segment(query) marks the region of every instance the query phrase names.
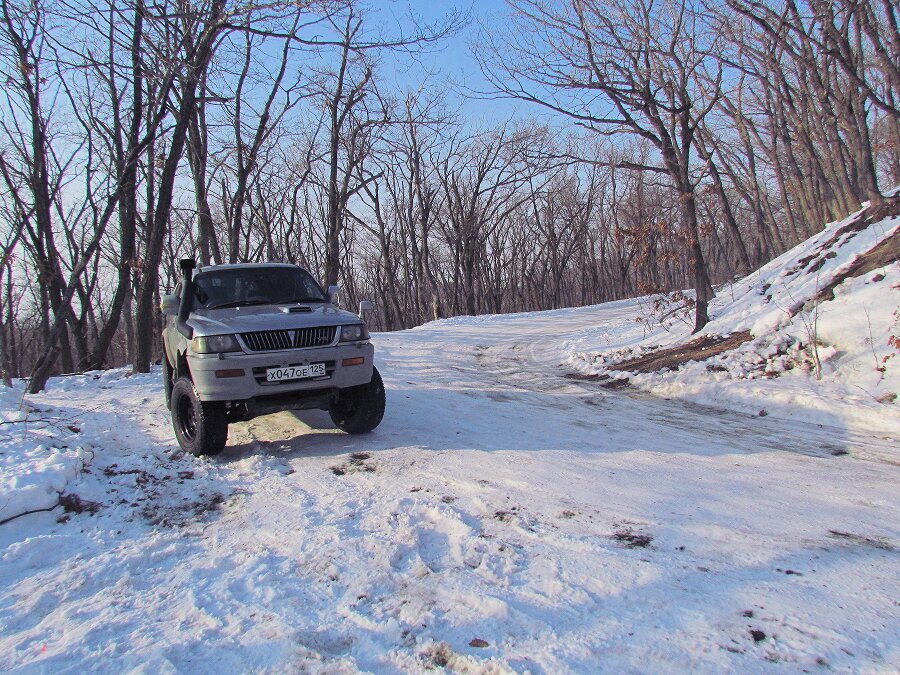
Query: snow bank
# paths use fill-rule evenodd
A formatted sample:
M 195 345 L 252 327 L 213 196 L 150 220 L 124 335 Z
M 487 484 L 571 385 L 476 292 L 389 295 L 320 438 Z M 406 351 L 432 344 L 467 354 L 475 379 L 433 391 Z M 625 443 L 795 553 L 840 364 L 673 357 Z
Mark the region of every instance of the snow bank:
M 0 522 L 9 520 L 24 513 L 50 509 L 57 505 L 60 495 L 64 493 L 68 484 L 81 472 L 91 454 L 90 450 L 80 446 L 74 450 L 47 446 L 40 444 L 30 450 L 15 452 L 4 451 L 0 457 Z
M 824 230 L 736 283 L 719 289 L 710 307 L 711 320 L 700 335 L 728 335 L 749 330 L 753 340 L 733 350 L 700 362 L 688 362 L 675 370 L 644 374 L 609 371 L 611 365 L 665 346 L 681 344 L 691 339 L 689 323 L 650 324 L 653 330 L 647 331 L 646 311 L 636 310 L 633 324 L 599 332 L 591 345 L 590 339 L 568 350 L 566 365 L 580 372 L 628 379 L 635 385 L 665 397 L 676 397 L 753 414 L 779 416 L 825 424 L 846 424 L 893 434 L 900 433 L 900 357 L 890 339 L 900 333 L 900 266 L 896 262 L 857 276 L 847 275 L 866 253 L 891 237 L 900 236 L 900 216 L 890 216 L 868 223 L 869 209 L 863 209 L 843 220 L 828 225 Z M 637 306 L 649 307 L 653 298 L 636 299 Z M 833 300 L 824 290 L 833 287 Z
M 73 485 L 94 459 L 97 446 L 102 446 L 116 422 L 114 404 L 99 405 L 89 428 L 103 420 L 97 433 L 89 433 L 84 427 L 81 411 L 75 412 L 65 406 L 65 399 L 96 399 L 99 391 L 123 387 L 124 383 L 157 384 L 158 375 L 132 377 L 129 368 L 90 372 L 83 375 L 52 378 L 47 387 L 64 400 L 52 405 L 43 404 L 41 396 L 29 397 L 24 396 L 24 381 L 16 381 L 14 388 L 0 388 L 0 523 L 27 513 L 54 509 L 64 495 L 75 492 Z M 137 400 L 148 401 L 147 396 Z
M 707 334 L 726 334 L 749 328 L 754 336 L 761 336 L 787 326 L 792 322 L 793 309 L 798 305 L 807 302 L 834 279 L 843 276 L 857 259 L 900 230 L 900 217 L 893 216 L 868 224 L 863 222 L 868 209 L 862 209 L 843 220 L 831 223 L 820 232 L 728 288 L 722 289 L 712 304 L 712 320 L 703 332 Z M 884 293 L 893 284 L 886 283 Z M 887 299 L 885 294 L 878 301 Z
M 27 512 L 52 509 L 58 502 L 59 497 L 89 461 L 92 454 L 89 448 L 78 446 L 73 448 L 56 443 L 55 426 L 64 424 L 51 412 L 31 405 L 23 400 L 24 383 L 18 381 L 15 387 L 0 389 L 0 522 L 7 521 Z

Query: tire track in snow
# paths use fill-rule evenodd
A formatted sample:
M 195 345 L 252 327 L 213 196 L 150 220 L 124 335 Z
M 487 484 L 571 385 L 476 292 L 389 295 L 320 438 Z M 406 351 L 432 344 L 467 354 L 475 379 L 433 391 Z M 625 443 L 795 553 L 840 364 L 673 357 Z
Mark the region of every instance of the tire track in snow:
M 854 458 L 897 465 L 894 440 L 856 431 L 804 422 L 757 417 L 686 401 L 666 399 L 634 387 L 613 391 L 596 382 L 565 379 L 566 372 L 560 358 L 560 342 L 565 336 L 544 337 L 537 335 L 528 342 L 501 343 L 476 349 L 471 375 L 489 380 L 498 391 L 577 395 L 582 402 L 599 409 L 598 415 L 614 418 L 624 424 L 638 421 L 643 424 L 621 429 L 642 435 L 676 429 L 686 434 L 717 443 L 723 438 L 732 439 L 741 451 L 752 452 L 762 449 L 777 451 L 781 450 L 821 458 L 850 453 Z M 574 417 L 584 419 L 584 413 L 579 411 Z M 587 320 L 582 328 L 587 328 L 591 323 Z M 645 425 L 648 420 L 656 424 Z

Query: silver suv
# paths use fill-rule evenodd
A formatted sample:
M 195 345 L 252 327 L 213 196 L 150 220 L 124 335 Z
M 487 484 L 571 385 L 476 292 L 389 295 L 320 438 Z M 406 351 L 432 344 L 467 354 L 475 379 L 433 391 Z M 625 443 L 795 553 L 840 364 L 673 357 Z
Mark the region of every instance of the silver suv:
M 181 260 L 182 279 L 172 295 L 162 297 L 161 308 L 167 319 L 163 333 L 165 398 L 180 447 L 196 455 L 215 455 L 225 447 L 228 423 L 283 410 L 327 409 L 336 426 L 351 434 L 367 433 L 379 425 L 386 405 L 382 379 L 373 364 L 374 351 L 362 316 L 373 307 L 370 301 L 361 302 L 359 316 L 334 306 L 335 286 L 326 294 L 307 271 L 297 266 L 277 263 L 220 265 L 200 268 L 195 275 L 193 259 Z

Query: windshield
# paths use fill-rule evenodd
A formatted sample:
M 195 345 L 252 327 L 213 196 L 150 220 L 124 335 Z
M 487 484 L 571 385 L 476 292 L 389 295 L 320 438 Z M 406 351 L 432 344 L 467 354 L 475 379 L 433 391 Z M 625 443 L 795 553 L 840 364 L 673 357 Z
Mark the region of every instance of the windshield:
M 301 268 L 291 267 L 259 267 L 216 270 L 199 273 L 195 278 L 195 307 L 208 309 L 267 304 L 287 304 L 305 302 L 325 302 L 325 297 L 320 287 L 310 274 Z

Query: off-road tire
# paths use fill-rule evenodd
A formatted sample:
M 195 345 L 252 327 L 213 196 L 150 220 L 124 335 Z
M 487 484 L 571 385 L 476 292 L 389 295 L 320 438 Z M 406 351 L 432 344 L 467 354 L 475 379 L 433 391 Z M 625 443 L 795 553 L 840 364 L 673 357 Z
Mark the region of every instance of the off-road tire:
M 164 353 L 162 360 L 163 370 L 164 398 L 165 404 L 167 409 L 171 410 L 171 398 L 174 381 L 173 370 L 169 363 L 167 358 Z
M 191 380 L 186 377 L 180 377 L 173 386 L 171 396 L 171 409 L 173 426 L 178 443 L 183 450 L 197 456 L 205 455 L 210 456 L 220 453 L 226 444 L 228 427 L 224 402 L 201 402 Z
M 372 378 L 369 383 L 340 390 L 336 398 L 329 408 L 329 413 L 334 424 L 343 431 L 352 434 L 368 433 L 377 427 L 383 418 L 385 407 L 385 391 L 382 379 L 377 369 L 373 368 Z

